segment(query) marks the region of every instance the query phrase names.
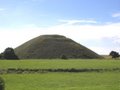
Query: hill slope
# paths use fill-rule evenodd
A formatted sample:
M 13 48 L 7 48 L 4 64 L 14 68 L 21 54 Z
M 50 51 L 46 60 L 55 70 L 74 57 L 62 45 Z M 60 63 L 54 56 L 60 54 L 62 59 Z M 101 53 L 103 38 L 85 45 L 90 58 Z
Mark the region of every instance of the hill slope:
M 35 38 L 27 42 L 16 48 L 15 49 L 15 53 L 20 57 L 18 58 L 25 59 L 32 59 L 47 58 L 45 59 L 50 58 L 61 58 L 62 55 L 64 55 L 68 57 L 69 58 L 101 58 L 101 56 L 100 56 L 94 52 L 83 46 L 70 39 L 63 36 L 57 35 L 42 35 L 40 36 Z

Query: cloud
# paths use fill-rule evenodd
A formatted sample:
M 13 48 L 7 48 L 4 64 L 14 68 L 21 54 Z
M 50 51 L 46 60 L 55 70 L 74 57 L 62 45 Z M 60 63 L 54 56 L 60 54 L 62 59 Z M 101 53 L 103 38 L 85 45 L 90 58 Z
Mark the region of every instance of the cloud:
M 120 11 L 119 13 L 115 13 L 111 16 L 114 17 L 117 18 L 115 17 L 120 17 Z
M 76 24 L 85 23 L 83 24 L 90 23 L 88 24 L 93 23 L 98 23 L 94 20 L 90 19 L 83 20 L 85 19 L 75 20 L 61 20 L 63 19 L 59 20 L 59 22 L 61 22 L 65 24 L 65 23 L 68 24 L 72 24 L 70 25 L 75 24 Z
M 109 50 L 118 50 L 120 41 L 120 23 L 113 23 L 101 25 L 87 24 L 76 24 L 70 23 L 69 25 L 66 21 L 66 23 L 53 26 L 49 27 L 39 27 L 33 24 L 27 25 L 23 27 L 19 28 L 0 28 L 0 39 L 1 37 L 0 43 L 1 43 L 0 47 L 0 51 L 2 51 L 7 47 L 14 47 L 14 48 L 27 41 L 37 36 L 47 34 L 58 34 L 63 35 L 72 39 L 81 44 L 86 46 L 87 47 L 100 54 L 107 54 L 111 51 Z M 77 23 L 79 21 L 78 19 Z

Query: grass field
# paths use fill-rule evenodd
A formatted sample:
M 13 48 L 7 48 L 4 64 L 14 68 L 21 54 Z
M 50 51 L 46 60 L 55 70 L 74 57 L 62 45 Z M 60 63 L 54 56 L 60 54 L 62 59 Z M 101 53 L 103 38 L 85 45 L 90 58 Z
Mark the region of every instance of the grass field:
M 0 75 L 5 81 L 5 90 L 120 90 L 120 72 L 115 72 L 110 71 L 106 72 L 86 72 L 78 73 L 58 72 L 50 73 L 52 72 L 33 74 L 2 74 Z M 95 68 L 93 69 L 100 68 L 105 69 L 105 68 L 109 69 L 116 68 L 120 68 L 120 61 L 118 60 L 24 60 L 16 61 L 10 60 L 12 61 L 2 60 L 0 62 L 0 69 L 17 68 L 27 68 L 34 69 L 32 68 L 49 69 L 53 69 L 62 68 L 64 69 L 69 68 L 67 69 L 74 68 L 78 69 L 85 68 Z
M 105 73 L 52 73 L 36 74 L 18 74 L 20 75 L 14 74 L 2 75 L 6 82 L 6 90 L 120 90 L 120 73 L 112 73 L 109 72 Z
M 91 59 L 93 60 L 87 59 L 83 59 L 85 60 L 80 59 L 62 60 L 58 59 L 46 60 L 46 59 L 44 60 L 40 59 L 42 60 L 37 60 L 38 59 L 34 60 L 0 60 L 0 69 L 15 68 L 25 68 L 38 69 L 36 68 L 41 69 L 56 69 L 60 68 L 64 69 L 69 68 L 67 69 L 72 68 L 77 68 L 75 69 L 85 68 L 109 68 L 107 69 L 112 68 L 120 68 L 120 60 L 111 60 L 95 59 Z

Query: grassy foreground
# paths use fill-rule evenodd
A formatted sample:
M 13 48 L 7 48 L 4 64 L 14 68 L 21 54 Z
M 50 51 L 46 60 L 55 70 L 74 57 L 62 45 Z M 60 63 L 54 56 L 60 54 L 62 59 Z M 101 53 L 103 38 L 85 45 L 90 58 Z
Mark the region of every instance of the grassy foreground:
M 29 74 L 2 74 L 0 75 L 5 81 L 5 90 L 120 90 L 120 72 L 115 72 L 109 71 L 107 72 L 87 72 L 77 73 L 59 72 L 53 73 L 47 72 L 49 73 Z M 118 60 L 25 60 L 15 61 L 11 61 L 3 60 L 5 61 L 0 61 L 0 69 L 17 68 L 27 68 L 34 69 L 32 68 L 48 69 L 64 68 L 63 69 L 69 68 L 67 69 L 74 68 L 78 69 L 83 68 L 101 68 L 105 69 L 106 68 L 110 69 L 115 68 L 120 68 L 120 61 Z
M 120 90 L 120 73 L 114 73 L 109 72 L 105 73 L 52 73 L 36 74 L 22 74 L 16 75 L 18 74 L 14 74 L 0 75 L 5 79 L 6 85 L 5 90 Z

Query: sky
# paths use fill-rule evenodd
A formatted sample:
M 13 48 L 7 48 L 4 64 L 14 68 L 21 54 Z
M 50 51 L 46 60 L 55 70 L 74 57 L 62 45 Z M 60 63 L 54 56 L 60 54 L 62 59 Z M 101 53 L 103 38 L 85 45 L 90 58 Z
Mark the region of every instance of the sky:
M 10 47 L 16 48 L 17 47 L 27 41 L 31 39 L 40 35 L 50 34 L 56 34 L 63 35 L 74 40 L 75 41 L 85 46 L 99 54 L 108 54 L 113 50 L 119 52 L 120 52 L 120 0 L 0 0 L 0 52 L 3 52 L 5 48 Z

